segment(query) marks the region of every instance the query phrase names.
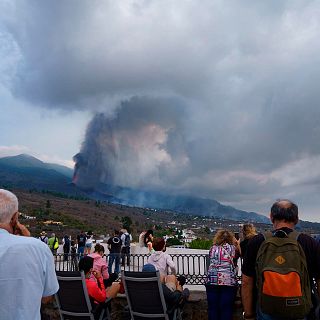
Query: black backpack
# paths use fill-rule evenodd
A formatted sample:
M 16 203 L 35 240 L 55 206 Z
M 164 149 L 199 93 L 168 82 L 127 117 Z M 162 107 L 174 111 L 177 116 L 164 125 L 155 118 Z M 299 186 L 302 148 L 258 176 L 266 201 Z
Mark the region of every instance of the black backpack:
M 129 234 L 125 234 L 125 239 L 124 243 L 125 247 L 130 247 L 130 235 Z
M 41 236 L 40 239 L 42 242 L 46 243 L 46 239 L 48 239 L 47 236 Z

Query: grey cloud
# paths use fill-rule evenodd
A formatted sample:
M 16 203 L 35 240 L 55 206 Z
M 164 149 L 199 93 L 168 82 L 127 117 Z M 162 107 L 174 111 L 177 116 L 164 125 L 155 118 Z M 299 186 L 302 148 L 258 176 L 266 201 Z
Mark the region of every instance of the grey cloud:
M 20 96 L 49 107 L 82 108 L 85 98 L 92 97 L 96 98 L 114 94 L 127 95 L 147 94 L 151 92 L 170 92 L 191 98 L 199 98 L 213 94 L 224 97 L 230 78 L 239 77 L 251 77 L 247 67 L 266 52 L 273 50 L 271 40 L 262 38 L 264 34 L 269 35 L 281 27 L 283 8 L 272 1 L 273 5 L 260 5 L 252 7 L 252 1 L 244 6 L 233 0 L 229 5 L 222 5 L 211 1 L 193 2 L 182 4 L 169 1 L 139 2 L 124 1 L 120 3 L 92 1 L 47 2 L 34 0 L 13 2 L 10 16 L 3 14 L 6 28 L 14 37 L 21 51 L 23 58 L 14 88 L 15 93 Z M 252 33 L 252 24 L 258 26 Z M 267 10 L 274 5 L 277 10 Z M 271 13 L 265 16 L 265 10 Z
M 46 108 L 83 109 L 101 112 L 91 120 L 81 151 L 89 171 L 82 168 L 84 177 L 91 175 L 90 186 L 100 181 L 130 185 L 162 187 L 205 196 L 217 197 L 221 200 L 245 203 L 249 197 L 256 200 L 274 198 L 277 193 L 292 194 L 294 186 L 282 187 L 283 178 L 273 174 L 300 159 L 305 159 L 305 165 L 286 173 L 294 176 L 307 169 L 308 159 L 319 156 L 320 127 L 318 121 L 320 116 L 318 83 L 320 79 L 319 46 L 320 23 L 318 17 L 320 5 L 317 1 L 241 1 L 219 2 L 210 0 L 181 2 L 163 1 L 81 1 L 51 1 L 27 1 L 7 2 L 6 9 L 1 11 L 2 28 L 21 56 L 20 64 L 14 74 L 11 90 L 16 96 Z M 229 172 L 236 172 L 231 177 L 235 181 L 219 187 L 219 180 L 227 179 Z M 307 189 L 299 188 L 307 181 L 297 177 L 295 188 L 302 193 Z M 265 183 L 260 182 L 258 176 L 265 177 Z M 317 183 L 310 188 L 316 191 Z M 212 181 L 205 181 L 208 175 Z

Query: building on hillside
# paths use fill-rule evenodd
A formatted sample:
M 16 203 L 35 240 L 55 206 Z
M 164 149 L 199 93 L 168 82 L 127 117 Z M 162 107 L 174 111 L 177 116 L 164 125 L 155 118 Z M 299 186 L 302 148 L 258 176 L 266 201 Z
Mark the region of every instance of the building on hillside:
M 186 244 L 190 243 L 194 240 L 198 238 L 197 237 L 194 232 L 195 231 L 193 231 L 189 229 L 185 229 L 183 230 L 182 231 L 182 237 L 181 241 Z
M 34 216 L 30 216 L 23 213 L 19 213 L 21 214 L 19 215 L 25 219 L 30 220 L 36 220 L 36 217 Z
M 44 221 L 43 224 L 48 225 L 63 225 L 63 223 L 59 221 L 47 220 L 48 221 Z

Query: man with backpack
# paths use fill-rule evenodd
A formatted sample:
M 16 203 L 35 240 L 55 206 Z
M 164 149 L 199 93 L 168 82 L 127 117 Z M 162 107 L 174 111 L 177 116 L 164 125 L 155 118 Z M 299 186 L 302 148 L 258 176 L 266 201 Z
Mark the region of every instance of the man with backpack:
M 46 244 L 48 244 L 48 239 L 47 235 L 45 231 L 42 231 L 40 234 L 39 240 L 40 240 Z
M 59 247 L 59 241 L 55 234 L 56 233 L 52 233 L 50 238 L 48 240 L 48 245 L 50 249 L 54 256 L 55 254 L 56 256 L 57 250 Z
M 127 260 L 127 266 L 130 266 L 130 244 L 132 240 L 132 237 L 125 228 L 120 231 L 122 232 L 121 237 L 122 244 L 121 253 L 121 262 L 122 266 L 125 266 L 125 260 Z
M 301 319 L 306 319 L 313 306 L 311 294 L 313 281 L 314 278 L 320 293 L 320 246 L 312 237 L 294 230 L 295 226 L 298 222 L 298 208 L 295 204 L 288 200 L 279 200 L 272 205 L 270 217 L 274 230 L 263 234 L 258 234 L 249 241 L 242 269 L 242 288 L 241 292 L 244 311 L 243 318 L 247 320 L 252 319 L 262 320 Z

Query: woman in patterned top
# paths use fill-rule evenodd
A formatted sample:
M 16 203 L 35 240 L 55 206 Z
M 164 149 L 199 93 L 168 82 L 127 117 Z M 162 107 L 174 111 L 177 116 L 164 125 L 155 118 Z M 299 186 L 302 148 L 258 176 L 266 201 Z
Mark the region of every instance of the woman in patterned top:
M 235 238 L 233 233 L 227 230 L 219 230 L 216 234 L 213 240 L 213 245 L 210 250 L 209 253 L 210 262 L 208 270 L 206 288 L 208 304 L 208 320 L 232 320 L 232 311 L 237 289 L 236 269 L 233 260 L 239 256 L 239 243 Z

